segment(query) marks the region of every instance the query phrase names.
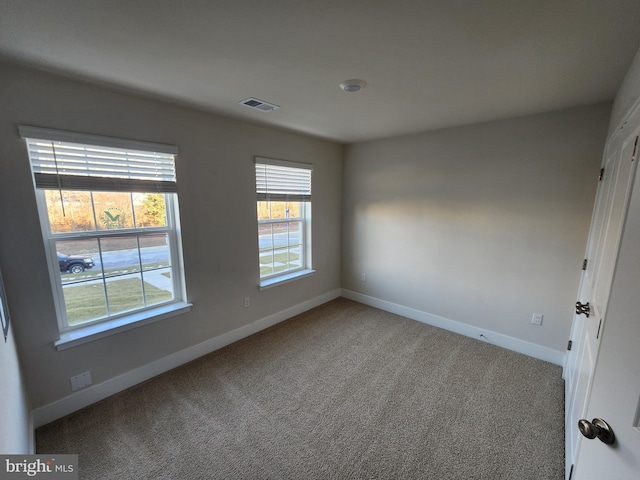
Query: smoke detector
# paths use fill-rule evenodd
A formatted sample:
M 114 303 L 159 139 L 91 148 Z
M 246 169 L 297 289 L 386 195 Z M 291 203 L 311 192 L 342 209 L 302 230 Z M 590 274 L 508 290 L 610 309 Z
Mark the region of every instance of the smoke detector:
M 346 80 L 339 85 L 344 91 L 352 93 L 360 91 L 361 89 L 365 87 L 366 83 L 365 81 L 358 79 L 349 79 L 351 80 Z
M 265 112 L 270 112 L 281 107 L 255 98 L 250 97 L 240 102 L 239 103 L 258 110 Z

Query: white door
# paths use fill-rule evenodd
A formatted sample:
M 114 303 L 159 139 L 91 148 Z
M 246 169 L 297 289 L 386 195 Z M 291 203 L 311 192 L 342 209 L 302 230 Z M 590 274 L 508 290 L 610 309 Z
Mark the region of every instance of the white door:
M 619 250 L 608 307 L 606 311 L 607 322 L 602 328 L 600 349 L 585 418 L 591 421 L 595 418 L 602 418 L 610 425 L 616 437 L 616 444 L 608 445 L 596 439 L 589 440 L 585 438 L 581 442 L 572 480 L 609 479 L 640 479 L 640 176 L 636 175 L 632 187 L 632 192 Z M 629 150 L 638 139 L 627 138 L 624 149 Z
M 635 164 L 632 160 L 637 132 L 629 134 L 628 130 L 619 133 L 608 142 L 603 163 L 604 172 L 598 188 L 586 254 L 587 264 L 582 276 L 578 300 L 581 304 L 589 306 L 589 313 L 575 314 L 571 336 L 571 349 L 568 354 L 565 372 L 565 393 L 566 471 L 565 478 L 570 478 L 572 466 L 576 461 L 582 441 L 577 425 L 579 419 L 584 418 L 586 412 L 603 331 L 613 276 L 623 224 L 631 190 L 631 180 Z

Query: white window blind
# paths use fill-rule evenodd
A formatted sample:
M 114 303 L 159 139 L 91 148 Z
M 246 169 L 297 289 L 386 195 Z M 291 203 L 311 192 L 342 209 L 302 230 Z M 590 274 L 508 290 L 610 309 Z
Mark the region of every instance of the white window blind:
M 311 177 L 313 166 L 308 164 L 281 161 L 258 157 L 255 159 L 256 181 L 256 191 L 258 201 L 311 201 Z
M 177 191 L 175 168 L 175 155 L 178 149 L 170 145 L 158 144 L 125 140 L 24 126 L 19 126 L 21 137 L 26 138 L 28 151 L 36 187 L 43 189 L 148 192 L 171 193 Z

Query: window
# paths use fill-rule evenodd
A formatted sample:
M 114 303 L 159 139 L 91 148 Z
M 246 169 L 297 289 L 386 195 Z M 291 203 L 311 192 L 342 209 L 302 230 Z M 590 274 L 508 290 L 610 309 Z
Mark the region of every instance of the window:
M 77 339 L 79 330 L 89 336 L 126 326 L 186 308 L 181 249 L 175 168 L 176 147 L 22 126 L 19 132 L 26 141 L 35 185 L 35 189 L 62 341 L 67 337 Z
M 312 273 L 311 264 L 311 177 L 313 166 L 306 164 L 282 161 L 257 157 L 255 161 L 260 277 L 260 285 L 264 287 Z

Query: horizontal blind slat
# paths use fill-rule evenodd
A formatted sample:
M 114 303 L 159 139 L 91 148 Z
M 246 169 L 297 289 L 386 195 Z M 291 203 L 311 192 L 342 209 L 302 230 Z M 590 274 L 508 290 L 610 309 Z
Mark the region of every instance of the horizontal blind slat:
M 66 175 L 53 175 L 37 173 L 34 176 L 36 187 L 43 189 L 79 190 L 84 191 L 91 190 L 95 191 L 126 192 L 155 193 L 173 193 L 177 192 L 177 183 L 173 182 L 142 180 L 127 178 L 93 177 Z
M 311 195 L 284 194 L 273 194 L 257 193 L 257 201 L 271 201 L 294 202 L 298 201 L 302 202 L 306 202 L 311 201 Z
M 105 147 L 39 139 L 27 138 L 28 151 L 37 188 L 59 188 L 74 190 L 124 191 L 157 192 L 177 192 L 174 155 L 170 153 L 129 150 L 119 147 Z
M 312 170 L 307 165 L 303 165 L 294 167 L 292 162 L 287 162 L 287 166 L 276 164 L 261 163 L 256 161 L 255 167 L 256 175 L 256 190 L 257 196 L 259 201 L 310 201 L 311 197 L 311 174 Z
M 111 148 L 140 151 L 146 152 L 163 153 L 174 155 L 178 155 L 178 148 L 174 145 L 165 144 L 97 135 L 51 129 L 26 125 L 19 125 L 18 129 L 20 136 L 24 139 L 37 139 L 48 142 L 52 141 L 70 144 L 76 144 L 90 146 L 93 148 Z

